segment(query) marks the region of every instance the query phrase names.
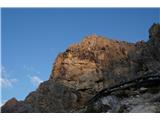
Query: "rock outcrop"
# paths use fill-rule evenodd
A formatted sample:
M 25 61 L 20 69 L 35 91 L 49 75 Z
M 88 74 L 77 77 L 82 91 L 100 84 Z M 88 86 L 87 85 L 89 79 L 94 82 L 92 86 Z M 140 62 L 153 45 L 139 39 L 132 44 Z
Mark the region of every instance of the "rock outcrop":
M 2 106 L 2 108 L 1 112 L 3 112 L 12 113 L 10 112 L 18 113 L 21 112 L 19 113 L 33 112 L 34 112 L 32 107 L 29 103 L 28 105 L 25 101 L 17 101 L 16 98 L 13 98 L 9 100 Z
M 48 80 L 40 84 L 36 91 L 32 92 L 26 97 L 24 101 L 18 101 L 14 99 L 9 100 L 2 108 L 2 112 L 159 112 L 160 101 L 160 97 L 156 97 L 156 102 L 152 100 L 156 96 L 160 96 L 160 86 L 131 87 L 100 98 L 96 101 L 88 106 L 86 104 L 89 100 L 102 90 L 108 87 L 120 84 L 136 78 L 151 75 L 160 75 L 160 24 L 153 24 L 149 30 L 149 39 L 147 42 L 141 41 L 134 43 L 129 43 L 122 41 L 113 40 L 105 38 L 100 36 L 94 35 L 86 37 L 78 44 L 71 45 L 65 52 L 59 54 L 55 62 L 50 76 Z

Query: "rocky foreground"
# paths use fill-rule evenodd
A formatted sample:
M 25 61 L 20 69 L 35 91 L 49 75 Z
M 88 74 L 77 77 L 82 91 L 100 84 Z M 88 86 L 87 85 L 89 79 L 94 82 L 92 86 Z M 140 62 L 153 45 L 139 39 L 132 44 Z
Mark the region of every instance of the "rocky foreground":
M 86 37 L 78 44 L 71 45 L 65 52 L 59 54 L 55 62 L 50 76 L 48 80 L 40 84 L 36 91 L 31 92 L 23 101 L 18 101 L 14 98 L 11 99 L 4 104 L 1 109 L 1 112 L 160 112 L 160 24 L 153 24 L 149 30 L 149 39 L 147 42 L 141 41 L 134 43 L 129 43 L 120 41 L 112 40 L 99 36 L 94 35 Z

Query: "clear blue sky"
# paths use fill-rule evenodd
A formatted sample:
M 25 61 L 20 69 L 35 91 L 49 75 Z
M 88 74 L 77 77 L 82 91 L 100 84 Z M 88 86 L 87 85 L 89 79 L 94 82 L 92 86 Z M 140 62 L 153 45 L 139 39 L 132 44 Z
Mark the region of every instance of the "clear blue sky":
M 40 81 L 48 79 L 51 71 L 52 65 L 58 53 L 63 52 L 70 44 L 80 42 L 85 36 L 95 34 L 104 36 L 104 37 L 121 40 L 125 40 L 129 42 L 135 42 L 139 40 L 148 40 L 148 28 L 155 22 L 160 22 L 160 9 L 101 9 L 64 9 L 59 9 L 1 9 L 2 29 L 2 82 L 3 80 L 2 89 L 2 102 L 11 98 L 11 97 L 15 97 L 18 99 L 24 99 L 27 94 L 37 88 L 37 85 Z

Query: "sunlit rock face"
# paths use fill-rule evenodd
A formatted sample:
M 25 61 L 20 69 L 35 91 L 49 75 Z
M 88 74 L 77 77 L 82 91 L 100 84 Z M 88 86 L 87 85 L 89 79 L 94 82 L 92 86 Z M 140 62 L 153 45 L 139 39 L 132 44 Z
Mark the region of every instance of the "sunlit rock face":
M 130 44 L 126 42 L 121 42 L 114 40 L 110 40 L 106 38 L 99 36 L 93 35 L 87 37 L 78 44 L 73 45 L 68 48 L 64 53 L 59 54 L 55 62 L 50 79 L 51 80 L 64 84 L 73 88 L 77 90 L 84 90 L 89 93 L 93 93 L 93 94 L 107 86 L 119 82 L 123 79 L 129 79 L 130 75 L 131 77 L 133 72 L 132 72 L 134 68 L 128 67 L 133 65 L 132 64 L 129 57 L 130 52 L 135 51 L 136 47 L 135 48 L 134 44 Z
M 32 107 L 32 112 L 87 112 L 84 110 L 81 111 L 81 107 L 85 105 L 85 103 L 101 90 L 107 87 L 139 77 L 149 75 L 156 74 L 160 74 L 160 24 L 153 24 L 149 30 L 149 39 L 147 42 L 141 41 L 134 43 L 129 43 L 122 41 L 112 40 L 101 36 L 93 35 L 85 37 L 80 43 L 72 45 L 64 52 L 59 54 L 54 62 L 52 71 L 48 81 L 43 82 L 37 89 L 37 90 L 29 94 L 24 101 Z M 118 106 L 114 106 L 116 109 L 116 111 L 112 108 L 107 108 L 111 112 L 121 112 L 120 108 L 122 109 L 121 105 L 126 98 L 130 99 L 129 95 L 120 103 L 117 103 Z M 135 109 L 130 106 L 127 107 L 133 109 L 127 110 L 123 110 L 123 112 L 135 112 L 136 108 Z M 113 100 L 108 97 L 98 101 L 109 101 Z M 120 101 L 120 99 L 114 96 L 113 99 L 116 98 L 116 101 Z M 106 110 L 98 110 L 96 111 L 104 112 Z M 141 107 L 137 107 L 139 109 L 143 108 L 143 104 Z M 134 91 L 129 91 L 128 95 L 129 94 Z M 137 106 L 138 106 L 140 102 L 137 102 Z M 96 109 L 102 107 L 98 106 Z M 8 112 L 4 110 L 3 112 Z M 112 107 L 110 104 L 109 107 Z M 93 112 L 92 110 L 89 112 Z

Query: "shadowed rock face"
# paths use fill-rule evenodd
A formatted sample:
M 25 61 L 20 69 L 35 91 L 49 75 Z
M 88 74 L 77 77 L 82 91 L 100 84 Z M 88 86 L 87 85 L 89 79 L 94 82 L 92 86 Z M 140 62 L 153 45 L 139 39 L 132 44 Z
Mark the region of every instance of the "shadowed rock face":
M 86 37 L 78 44 L 71 45 L 66 51 L 58 55 L 53 67 L 49 80 L 41 83 L 37 90 L 29 94 L 24 101 L 10 100 L 2 107 L 2 112 L 77 112 L 81 112 L 81 108 L 84 104 L 98 92 L 103 89 L 107 87 L 139 77 L 149 75 L 156 74 L 160 74 L 160 24 L 153 24 L 149 30 L 149 38 L 148 42 L 140 41 L 136 43 L 129 43 L 120 41 L 112 40 L 99 36 L 94 35 Z M 111 105 L 108 107 L 112 107 L 109 112 L 121 112 L 117 108 L 122 108 L 119 103 L 115 102 L 117 103 L 117 107 Z M 20 111 L 19 108 L 20 104 L 31 106 L 29 107 L 25 107 L 26 111 L 24 110 Z M 127 107 L 133 109 L 124 111 L 122 112 L 135 112 L 136 108 L 132 108 L 130 105 Z M 120 99 L 115 97 L 110 97 L 108 95 L 107 99 L 109 98 L 109 101 L 114 102 L 113 98 Z M 137 109 L 144 108 L 146 106 L 144 105 L 139 106 L 137 101 Z M 122 104 L 127 98 L 132 99 L 129 97 L 127 97 L 121 101 Z M 104 111 L 99 109 L 103 106 L 101 105 L 97 111 L 104 112 Z M 101 101 L 108 104 L 104 98 Z M 143 112 L 147 112 L 149 108 L 147 108 Z M 11 107 L 17 105 L 13 110 Z M 128 95 L 129 94 L 134 91 L 129 91 Z M 148 111 L 149 112 L 157 112 L 155 111 Z M 116 111 L 112 109 L 116 108 Z M 82 111 L 83 112 L 87 111 Z
M 1 112 L 14 113 L 18 113 L 19 112 L 23 113 L 30 112 L 34 112 L 33 109 L 30 104 L 28 104 L 23 101 L 18 101 L 14 98 L 13 98 L 9 100 L 2 106 L 2 108 Z

